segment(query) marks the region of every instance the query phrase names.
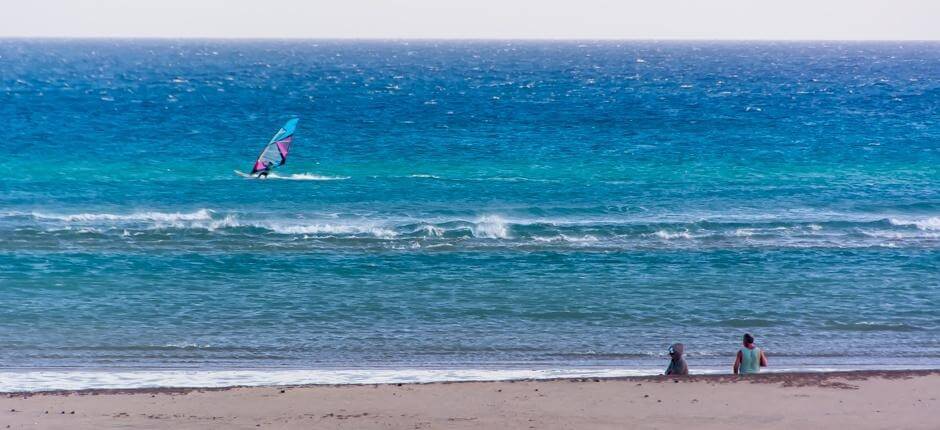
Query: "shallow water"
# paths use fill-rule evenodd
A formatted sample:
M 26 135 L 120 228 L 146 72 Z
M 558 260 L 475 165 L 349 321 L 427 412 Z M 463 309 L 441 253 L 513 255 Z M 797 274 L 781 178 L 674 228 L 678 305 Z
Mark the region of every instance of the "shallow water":
M 4 368 L 136 369 L 383 368 L 653 368 L 664 364 L 667 344 L 683 340 L 693 368 L 726 367 L 744 330 L 753 332 L 777 365 L 795 367 L 940 366 L 940 120 L 940 44 L 705 43 L 60 41 L 2 40 L 0 47 L 0 173 L 0 360 Z M 267 181 L 245 180 L 232 172 L 248 169 L 263 144 L 291 115 L 302 118 L 289 162 Z

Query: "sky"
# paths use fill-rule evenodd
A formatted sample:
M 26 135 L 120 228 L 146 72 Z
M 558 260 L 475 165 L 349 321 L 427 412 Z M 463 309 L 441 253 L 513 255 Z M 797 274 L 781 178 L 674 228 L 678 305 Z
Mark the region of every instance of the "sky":
M 295 38 L 466 39 L 650 39 L 847 40 L 940 40 L 940 0 L 566 0 L 141 0 L 0 0 L 0 37 L 128 37 Z

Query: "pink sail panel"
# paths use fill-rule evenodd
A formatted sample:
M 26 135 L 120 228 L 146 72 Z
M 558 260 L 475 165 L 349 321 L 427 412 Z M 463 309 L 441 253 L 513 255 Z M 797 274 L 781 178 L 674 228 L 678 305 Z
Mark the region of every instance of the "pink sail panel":
M 286 163 L 287 156 L 292 142 L 293 136 L 290 136 L 286 138 L 275 143 L 280 153 L 281 159 L 281 164 Z

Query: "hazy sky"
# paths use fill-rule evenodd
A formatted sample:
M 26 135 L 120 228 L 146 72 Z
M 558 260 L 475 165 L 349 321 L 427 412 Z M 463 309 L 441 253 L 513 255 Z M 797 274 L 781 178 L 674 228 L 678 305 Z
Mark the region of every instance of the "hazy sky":
M 684 39 L 940 39 L 940 0 L 570 0 L 126 0 L 0 0 L 0 36 L 210 37 L 369 38 L 563 38 Z

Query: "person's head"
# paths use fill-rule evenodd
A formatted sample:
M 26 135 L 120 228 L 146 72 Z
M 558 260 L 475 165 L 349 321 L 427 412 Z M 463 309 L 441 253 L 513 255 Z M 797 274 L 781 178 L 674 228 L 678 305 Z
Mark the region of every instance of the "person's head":
M 677 343 L 670 346 L 668 350 L 669 355 L 674 359 L 677 360 L 681 358 L 683 354 L 684 350 L 684 345 L 680 343 Z
M 743 344 L 746 346 L 753 344 L 755 340 L 753 336 L 749 333 L 745 333 L 743 337 Z

